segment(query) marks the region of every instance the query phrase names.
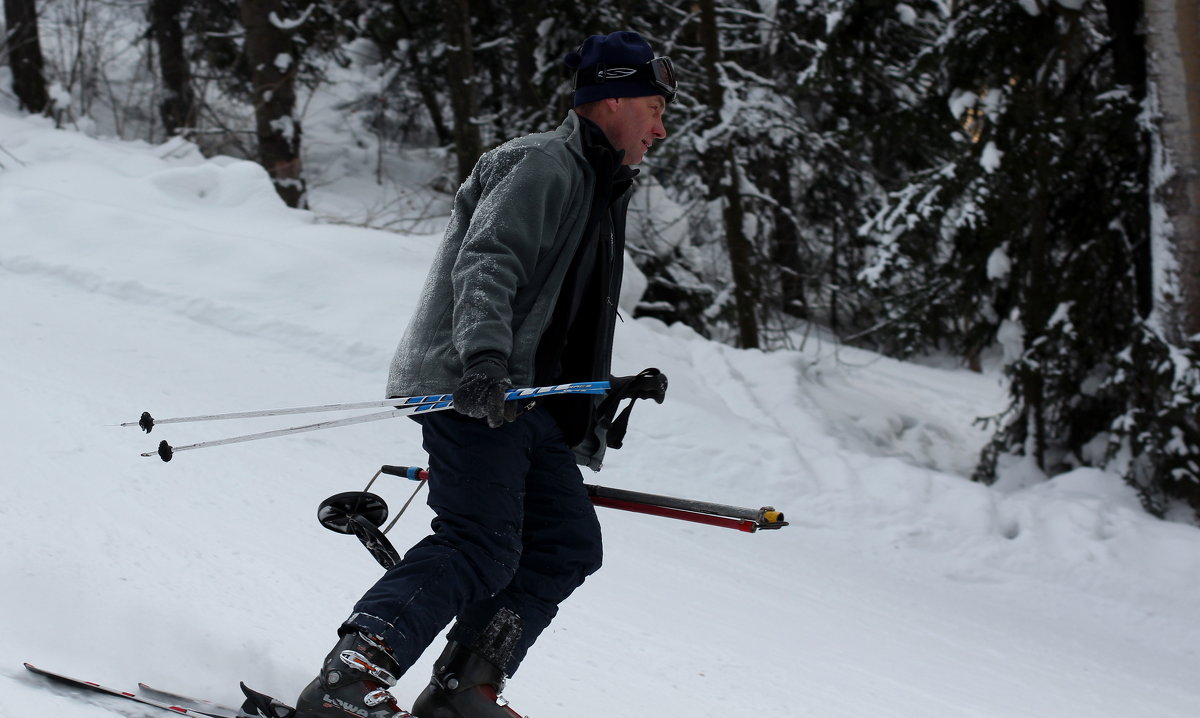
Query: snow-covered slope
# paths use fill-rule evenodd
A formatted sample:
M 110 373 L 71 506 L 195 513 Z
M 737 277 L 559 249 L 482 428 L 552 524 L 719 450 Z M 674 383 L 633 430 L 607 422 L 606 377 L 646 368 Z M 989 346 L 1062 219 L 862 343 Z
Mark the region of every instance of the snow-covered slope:
M 0 113 L 0 511 L 0 717 L 54 715 L 102 718 L 121 706 L 101 697 L 82 703 L 23 670 L 25 660 L 129 689 L 141 681 L 236 704 L 238 679 L 289 700 L 314 673 L 342 617 L 380 569 L 354 539 L 326 532 L 315 521 L 316 505 L 333 492 L 360 489 L 381 463 L 423 464 L 417 426 L 403 419 L 182 454 L 169 464 L 138 456 L 164 439 L 179 444 L 308 421 L 257 421 L 161 426 L 150 436 L 119 425 L 148 410 L 160 417 L 379 398 L 389 361 L 438 238 L 330 225 L 281 205 L 257 165 L 229 160 L 204 160 L 185 144 L 154 146 L 91 139 L 3 109 Z M 505 692 L 515 707 L 538 718 L 637 715 L 895 718 L 1045 716 L 1192 718 L 1200 711 L 1197 604 L 1200 599 L 1200 531 L 1147 517 L 1117 478 L 1087 469 L 1041 483 L 1016 467 L 1006 489 L 986 488 L 964 479 L 984 438 L 971 421 L 1004 405 L 997 377 L 905 364 L 812 339 L 803 351 L 768 353 L 730 349 L 654 321 L 629 319 L 618 328 L 617 373 L 658 366 L 672 379 L 667 403 L 637 407 L 629 439 L 592 483 L 785 511 L 791 527 L 752 535 L 602 509 L 607 565 L 570 600 Z M 401 549 L 423 536 L 431 514 L 419 505 L 389 534 Z M 422 688 L 435 646 L 395 691 L 405 704 Z M 375 488 L 398 508 L 412 487 L 391 478 Z

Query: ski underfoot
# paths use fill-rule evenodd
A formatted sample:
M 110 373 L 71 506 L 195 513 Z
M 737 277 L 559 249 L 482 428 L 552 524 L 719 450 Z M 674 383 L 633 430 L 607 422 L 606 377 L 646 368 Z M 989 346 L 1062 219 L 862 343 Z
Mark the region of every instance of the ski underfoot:
M 84 691 L 102 694 L 130 701 L 134 703 L 159 709 L 179 715 L 201 718 L 238 718 L 237 712 L 230 712 L 214 710 L 206 710 L 198 706 L 190 707 L 179 704 L 184 701 L 172 700 L 160 700 L 113 688 L 94 682 L 68 676 L 25 663 L 26 669 L 60 684 Z
M 234 709 L 209 700 L 201 699 L 153 687 L 139 682 L 140 694 L 109 687 L 101 684 L 55 672 L 25 662 L 26 669 L 57 683 L 81 691 L 106 695 L 141 705 L 156 708 L 179 715 L 197 718 L 294 718 L 296 709 L 272 697 L 240 684 L 241 689 L 246 699 L 240 709 Z
M 139 682 L 138 687 L 141 694 L 154 699 L 176 703 L 183 706 L 211 712 L 233 715 L 238 713 L 239 709 L 208 700 L 194 697 L 155 687 L 143 682 Z

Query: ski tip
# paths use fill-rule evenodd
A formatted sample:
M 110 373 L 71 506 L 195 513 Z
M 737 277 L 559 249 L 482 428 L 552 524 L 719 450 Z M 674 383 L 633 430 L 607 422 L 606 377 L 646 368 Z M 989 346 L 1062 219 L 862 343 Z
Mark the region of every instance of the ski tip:
M 29 671 L 42 676 L 52 677 L 52 673 L 29 662 L 23 662 L 24 667 Z

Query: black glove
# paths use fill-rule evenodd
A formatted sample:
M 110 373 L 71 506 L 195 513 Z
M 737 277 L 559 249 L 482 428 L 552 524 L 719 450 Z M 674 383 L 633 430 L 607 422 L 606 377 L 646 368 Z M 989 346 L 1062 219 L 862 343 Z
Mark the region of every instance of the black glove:
M 513 388 L 505 360 L 496 352 L 484 352 L 468 360 L 458 386 L 453 395 L 453 408 L 460 413 L 473 418 L 486 418 L 490 428 L 499 428 L 505 422 L 515 421 L 517 413 L 517 402 L 505 402 L 506 391 Z

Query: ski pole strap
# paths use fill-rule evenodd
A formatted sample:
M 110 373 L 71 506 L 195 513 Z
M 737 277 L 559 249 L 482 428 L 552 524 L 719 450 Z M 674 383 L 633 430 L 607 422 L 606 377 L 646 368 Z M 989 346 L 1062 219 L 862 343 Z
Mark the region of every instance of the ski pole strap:
M 660 404 L 664 401 L 667 387 L 667 376 L 656 368 L 647 368 L 633 376 L 621 377 L 613 377 L 610 381 L 610 388 L 606 398 L 602 401 L 597 410 L 598 423 L 607 430 L 606 444 L 609 448 L 618 449 L 622 447 L 634 403 L 638 399 L 651 399 Z M 621 413 L 617 415 L 618 406 L 624 399 L 630 399 L 629 403 Z

